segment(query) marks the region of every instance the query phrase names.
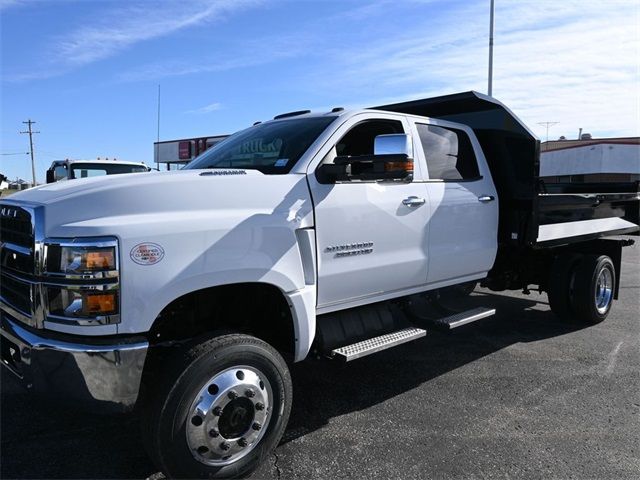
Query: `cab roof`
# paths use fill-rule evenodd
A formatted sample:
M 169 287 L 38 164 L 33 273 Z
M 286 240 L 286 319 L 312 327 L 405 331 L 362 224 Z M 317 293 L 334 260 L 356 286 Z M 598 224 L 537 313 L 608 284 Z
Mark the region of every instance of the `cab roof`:
M 125 161 L 115 160 L 101 160 L 91 159 L 87 160 L 75 159 L 66 159 L 64 160 L 57 160 L 52 163 L 55 164 L 62 164 L 66 163 L 71 164 L 77 163 L 90 164 L 115 164 L 122 165 L 143 166 L 147 167 L 147 165 L 142 162 Z

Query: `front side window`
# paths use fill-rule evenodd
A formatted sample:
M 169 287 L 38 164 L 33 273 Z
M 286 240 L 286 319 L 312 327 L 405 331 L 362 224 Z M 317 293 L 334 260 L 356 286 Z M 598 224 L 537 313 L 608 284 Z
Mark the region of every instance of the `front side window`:
M 477 163 L 471 142 L 465 131 L 432 125 L 422 124 L 416 124 L 427 164 L 430 180 L 445 180 L 453 181 L 478 179 L 480 176 Z
M 233 168 L 246 169 L 254 169 L 266 174 L 287 174 L 311 145 L 336 117 L 332 116 L 316 117 L 292 119 L 266 123 L 257 125 L 237 133 L 211 148 L 183 168 L 186 169 Z
M 352 127 L 336 144 L 334 150 L 330 152 L 324 163 L 331 163 L 336 156 L 356 156 L 373 155 L 376 135 L 399 134 L 405 133 L 401 122 L 394 120 L 366 120 Z
M 54 169 L 54 173 L 55 179 L 56 181 L 63 180 L 67 178 L 67 167 L 64 165 L 56 165 Z

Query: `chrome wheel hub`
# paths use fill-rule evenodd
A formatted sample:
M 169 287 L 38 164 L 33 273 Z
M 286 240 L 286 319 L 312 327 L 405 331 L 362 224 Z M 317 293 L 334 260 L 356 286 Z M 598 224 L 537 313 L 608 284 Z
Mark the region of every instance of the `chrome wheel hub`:
M 600 272 L 597 279 L 595 291 L 595 305 L 597 310 L 600 314 L 604 314 L 608 309 L 611 302 L 613 290 L 613 279 L 611 271 L 607 268 L 603 268 Z
M 273 393 L 270 385 L 263 373 L 253 367 L 245 366 L 238 366 L 224 370 L 213 377 L 203 385 L 191 405 L 186 423 L 186 435 L 188 445 L 195 459 L 210 466 L 223 466 L 233 463 L 251 452 L 258 444 L 266 431 L 272 408 Z

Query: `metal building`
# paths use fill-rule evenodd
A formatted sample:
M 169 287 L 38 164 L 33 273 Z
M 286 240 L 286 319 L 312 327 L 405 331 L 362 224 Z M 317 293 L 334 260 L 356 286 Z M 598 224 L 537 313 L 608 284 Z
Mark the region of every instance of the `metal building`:
M 215 135 L 215 136 L 191 138 L 174 140 L 154 142 L 154 162 L 161 164 L 160 169 L 166 166 L 166 170 L 179 167 L 186 164 L 205 151 L 228 137 L 228 135 Z
M 552 183 L 611 182 L 621 182 L 640 181 L 640 137 L 629 137 L 625 138 L 611 138 L 572 140 L 561 140 L 545 142 L 541 145 L 540 176 L 544 178 L 545 182 Z

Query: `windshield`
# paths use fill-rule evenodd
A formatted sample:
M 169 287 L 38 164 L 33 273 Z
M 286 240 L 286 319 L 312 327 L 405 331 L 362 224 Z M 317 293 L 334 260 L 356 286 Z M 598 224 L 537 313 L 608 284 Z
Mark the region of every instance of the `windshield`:
M 142 165 L 110 164 L 73 163 L 71 166 L 72 178 L 85 178 L 97 176 L 117 174 L 134 173 L 147 172 L 148 168 Z
M 233 135 L 207 151 L 183 168 L 188 169 L 229 168 L 255 169 L 267 174 L 287 174 L 305 152 L 316 139 L 336 117 L 332 116 L 293 119 L 256 125 Z

